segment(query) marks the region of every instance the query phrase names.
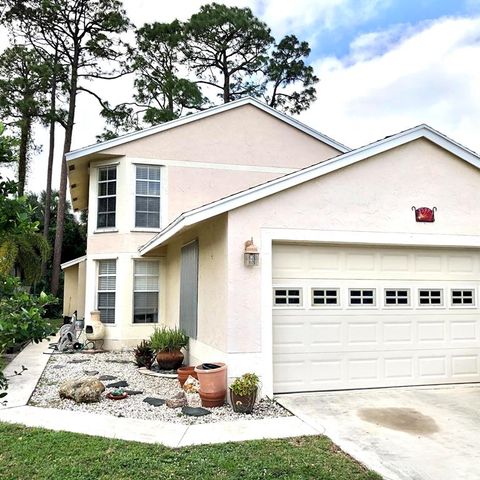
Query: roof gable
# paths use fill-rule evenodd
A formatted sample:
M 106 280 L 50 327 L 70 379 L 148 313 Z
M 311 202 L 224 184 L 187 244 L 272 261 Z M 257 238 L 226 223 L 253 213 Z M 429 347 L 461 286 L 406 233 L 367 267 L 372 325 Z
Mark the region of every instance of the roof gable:
M 291 117 L 270 107 L 264 103 L 252 97 L 245 97 L 204 111 L 185 116 L 169 122 L 138 131 L 129 133 L 110 140 L 77 149 L 66 154 L 67 161 L 74 160 L 89 155 L 101 152 L 111 148 L 174 128 L 236 108 L 246 105 L 252 105 L 297 129 L 334 148 L 343 153 L 351 150 L 344 145 Z
M 397 147 L 421 138 L 425 138 L 435 144 L 475 167 L 480 169 L 480 159 L 479 155 L 447 137 L 439 132 L 426 125 L 421 125 L 399 133 L 322 162 L 294 172 L 273 180 L 218 200 L 186 212 L 181 215 L 143 246 L 139 250 L 143 255 L 163 243 L 185 228 L 199 222 L 290 188 L 348 166 Z

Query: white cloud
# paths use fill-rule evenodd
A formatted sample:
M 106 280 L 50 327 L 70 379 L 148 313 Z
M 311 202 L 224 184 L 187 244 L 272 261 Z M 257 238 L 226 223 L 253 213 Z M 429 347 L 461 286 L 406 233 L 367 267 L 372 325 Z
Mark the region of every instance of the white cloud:
M 332 31 L 340 27 L 349 27 L 358 25 L 376 16 L 378 12 L 390 4 L 392 0 L 299 0 L 293 1 L 261 0 L 256 8 L 259 14 L 278 36 L 297 31 L 299 36 L 302 31 L 316 28 L 310 35 L 314 38 L 318 32 Z
M 365 35 L 352 42 L 351 56 L 340 59 L 334 57 L 319 60 L 315 66 L 321 78 L 318 88 L 318 99 L 311 109 L 303 114 L 301 119 L 307 123 L 351 146 L 358 146 L 421 123 L 427 123 L 473 149 L 480 150 L 480 139 L 478 135 L 478 126 L 480 119 L 480 94 L 478 86 L 480 82 L 480 18 L 446 18 L 413 28 L 408 25 L 384 32 Z M 375 51 L 383 52 L 376 56 Z

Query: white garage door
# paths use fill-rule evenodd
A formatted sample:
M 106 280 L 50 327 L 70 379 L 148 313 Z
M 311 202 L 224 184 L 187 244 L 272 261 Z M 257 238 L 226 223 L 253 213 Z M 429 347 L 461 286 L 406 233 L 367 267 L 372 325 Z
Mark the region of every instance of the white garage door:
M 476 250 L 376 248 L 299 245 L 274 245 L 273 256 L 273 340 L 274 386 L 275 393 L 339 389 L 472 382 L 480 382 L 480 315 L 478 294 L 480 274 L 480 253 Z

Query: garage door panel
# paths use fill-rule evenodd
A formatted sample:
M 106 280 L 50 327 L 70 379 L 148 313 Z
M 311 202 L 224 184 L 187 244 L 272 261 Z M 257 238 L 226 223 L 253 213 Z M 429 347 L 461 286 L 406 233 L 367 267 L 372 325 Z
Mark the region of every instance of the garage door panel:
M 480 255 L 478 251 L 460 252 L 452 250 L 400 249 L 283 245 L 280 257 L 275 246 L 273 256 L 274 286 L 302 289 L 302 306 L 273 308 L 273 323 L 274 392 L 284 392 L 417 385 L 480 381 L 480 312 L 477 306 L 480 274 Z M 349 306 L 349 289 L 363 289 L 376 290 L 376 305 Z M 338 289 L 338 304 L 333 306 L 312 305 L 312 289 Z M 420 305 L 418 292 L 422 289 L 443 290 L 443 305 Z M 385 305 L 385 289 L 408 289 L 408 305 Z M 474 289 L 474 305 L 453 305 L 451 289 Z M 302 262 L 295 271 L 294 261 L 285 262 L 291 248 L 295 251 L 297 260 Z

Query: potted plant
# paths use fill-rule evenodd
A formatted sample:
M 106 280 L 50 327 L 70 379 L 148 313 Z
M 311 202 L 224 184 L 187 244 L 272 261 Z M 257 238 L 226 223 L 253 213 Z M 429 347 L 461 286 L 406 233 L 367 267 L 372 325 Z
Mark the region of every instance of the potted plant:
M 224 405 L 227 391 L 227 367 L 225 363 L 217 362 L 213 363 L 204 363 L 195 367 L 200 387 L 199 388 L 199 393 L 203 407 L 218 407 Z
M 239 377 L 230 385 L 230 397 L 233 410 L 237 413 L 252 413 L 257 395 L 259 383 L 260 383 L 259 378 L 255 373 L 246 373 Z
M 156 354 L 156 359 L 160 369 L 169 370 L 176 369 L 182 365 L 184 356 L 180 349 L 187 347 L 189 339 L 190 338 L 177 328 L 171 328 L 163 326 L 163 327 L 155 329 L 150 338 L 150 343 L 151 347 Z
M 107 393 L 106 397 L 112 400 L 119 400 L 127 398 L 128 394 L 122 389 L 120 387 L 119 389 L 115 389 L 108 393 Z
M 149 341 L 143 340 L 134 350 L 135 362 L 138 367 L 145 367 L 150 370 L 154 361 L 154 352 Z

